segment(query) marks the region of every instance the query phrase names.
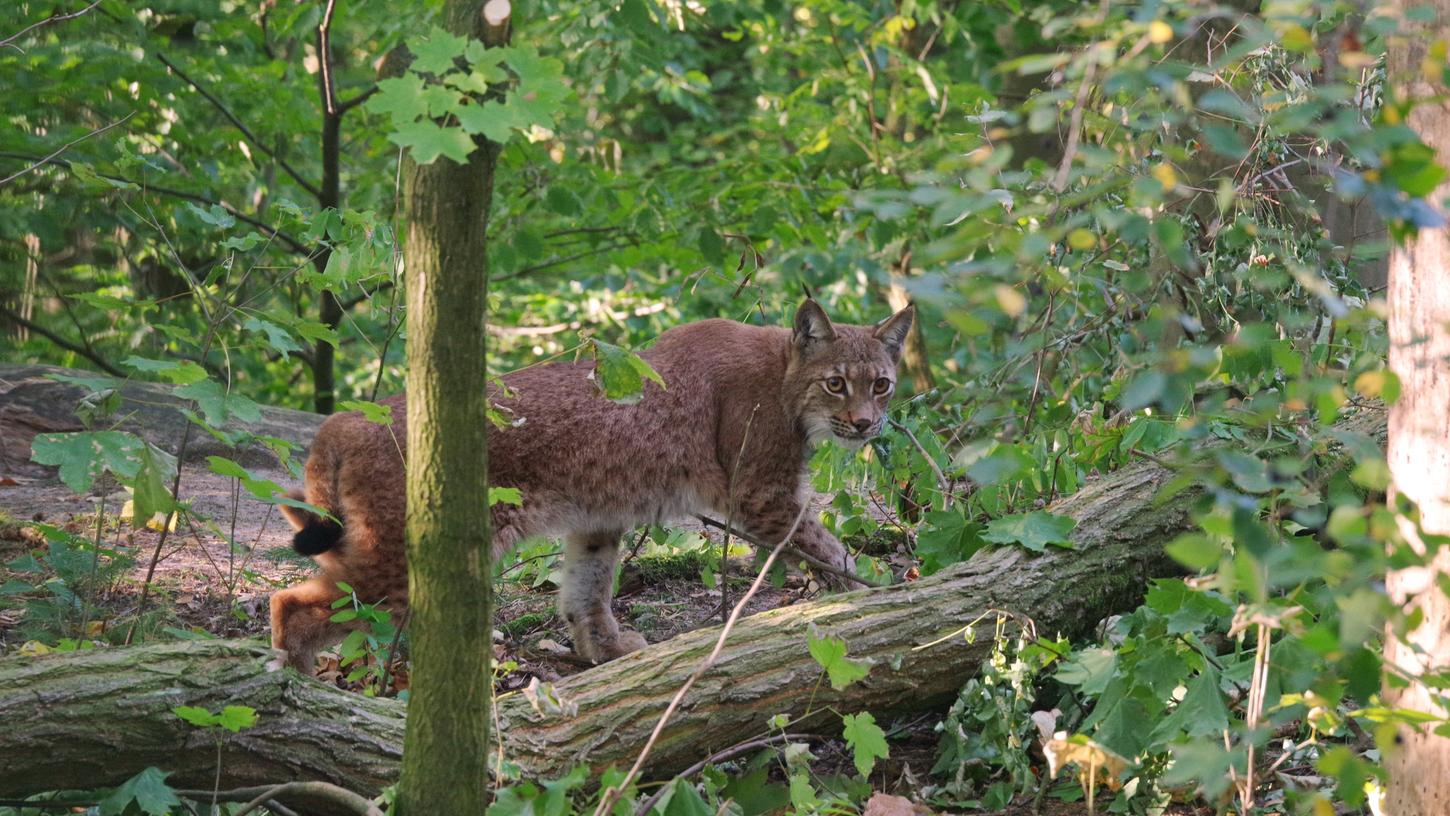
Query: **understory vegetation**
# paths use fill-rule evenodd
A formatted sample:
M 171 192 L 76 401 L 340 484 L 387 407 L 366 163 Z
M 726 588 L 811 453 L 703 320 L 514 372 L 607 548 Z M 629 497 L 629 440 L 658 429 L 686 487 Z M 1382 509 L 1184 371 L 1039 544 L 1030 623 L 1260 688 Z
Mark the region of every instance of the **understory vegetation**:
M 992 643 L 991 658 L 928 716 L 827 710 L 803 736 L 784 715 L 755 743 L 677 776 L 621 783 L 624 769 L 531 780 L 501 751 L 491 814 L 896 813 L 914 803 L 936 812 L 1366 813 L 1383 793 L 1383 751 L 1404 722 L 1450 738 L 1445 712 L 1400 710 L 1380 698 L 1386 681 L 1450 687 L 1450 672 L 1407 678 L 1382 661 L 1385 632 L 1418 625 L 1384 594 L 1385 571 L 1425 560 L 1397 543 L 1419 517 L 1405 501 L 1389 501 L 1383 413 L 1401 388 L 1386 364 L 1385 260 L 1394 241 L 1443 224 L 1431 195 L 1447 175 L 1406 122 L 1420 100 L 1395 94 L 1385 63 L 1404 15 L 1338 0 L 1245 3 L 904 0 L 544 1 L 516 6 L 510 45 L 492 49 L 437 27 L 438 3 L 308 2 L 17 2 L 0 41 L 0 325 L 6 340 L 0 395 L 43 377 L 65 388 L 70 427 L 6 413 L 0 449 L 0 661 L 169 640 L 266 635 L 268 594 L 308 572 L 275 508 L 300 481 L 306 449 L 281 411 L 359 410 L 391 423 L 379 399 L 404 389 L 401 162 L 464 162 L 484 136 L 499 148 L 488 248 L 490 375 L 554 360 L 594 359 L 603 399 L 629 400 L 654 373 L 635 355 L 667 328 L 711 316 L 785 326 L 806 291 L 838 322 L 872 323 L 913 301 L 918 311 L 887 428 L 861 452 L 823 444 L 809 463 L 821 521 L 851 549 L 857 573 L 871 586 L 917 582 L 1000 547 L 1034 556 L 1073 547 L 1076 522 L 1056 502 L 1135 466 L 1169 469 L 1155 502 L 1190 493 L 1188 524 L 1167 545 L 1176 574 L 1120 576 L 1136 600 L 1064 631 L 1045 631 L 1010 607 L 940 625 L 955 638 Z M 616 612 L 652 642 L 723 621 L 765 558 L 749 544 L 693 519 L 632 532 L 623 542 Z M 553 610 L 563 546 L 536 539 L 495 562 L 494 689 L 527 694 L 582 669 Z M 333 618 L 361 624 L 325 659 L 320 679 L 371 696 L 408 697 L 407 620 L 350 595 Z M 33 797 L 105 814 L 289 812 L 279 804 L 174 787 L 160 766 L 102 791 L 75 777 Z M 868 673 L 847 642 L 823 630 L 797 644 L 820 665 L 820 684 L 845 689 Z M 827 597 L 820 574 L 778 563 L 749 613 Z M 175 710 L 211 747 L 264 724 L 248 707 Z M 178 420 L 141 429 L 124 398 L 176 405 Z M 1443 91 L 1450 71 L 1442 41 L 1420 78 Z M 6 799 L 0 813 L 33 814 L 39 806 Z M 124 390 L 142 382 L 166 385 L 138 399 Z

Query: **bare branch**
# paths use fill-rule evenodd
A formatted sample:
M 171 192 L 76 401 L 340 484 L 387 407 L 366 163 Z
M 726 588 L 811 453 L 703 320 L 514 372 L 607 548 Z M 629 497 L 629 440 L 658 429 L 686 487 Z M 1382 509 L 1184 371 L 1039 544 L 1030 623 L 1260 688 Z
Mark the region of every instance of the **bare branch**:
M 116 175 L 97 172 L 97 175 L 102 178 L 135 186 L 145 192 L 219 207 L 237 219 L 249 224 L 266 233 L 269 238 L 274 238 L 282 242 L 295 252 L 309 257 L 314 253 L 313 249 L 291 235 L 239 210 L 226 202 L 210 198 L 202 195 L 137 181 Z M 0 158 L 10 158 L 54 165 L 70 170 L 70 164 L 67 160 L 47 157 L 42 159 L 26 154 L 0 151 Z
M 101 0 L 95 0 L 86 7 L 76 12 L 64 14 L 54 14 L 25 28 L 13 35 L 0 41 L 0 47 L 7 46 L 21 50 L 12 43 L 31 32 L 54 23 L 70 20 L 84 15 L 100 4 Z
M 223 102 L 206 90 L 203 86 L 166 58 L 164 54 L 157 52 L 155 55 L 159 61 L 205 98 L 253 144 L 261 151 L 270 157 L 300 186 L 315 197 L 321 196 L 317 186 L 309 181 L 249 129 Z
M 124 377 L 128 375 L 90 349 L 74 343 L 51 331 L 23 317 L 6 307 L 0 304 L 0 315 L 12 322 L 46 338 L 59 347 L 79 355 L 89 360 L 102 370 L 113 376 Z
M 0 187 L 32 171 L 56 158 L 71 147 L 114 128 L 127 121 L 135 115 L 134 110 L 123 118 L 96 130 L 91 131 L 84 135 L 67 143 L 55 151 L 41 159 L 35 161 L 28 167 L 0 180 Z

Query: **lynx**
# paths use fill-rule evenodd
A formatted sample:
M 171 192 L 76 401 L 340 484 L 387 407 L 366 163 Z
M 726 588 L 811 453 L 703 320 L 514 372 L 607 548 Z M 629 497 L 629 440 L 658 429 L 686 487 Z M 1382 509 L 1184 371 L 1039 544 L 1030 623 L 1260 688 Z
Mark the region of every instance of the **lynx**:
M 828 439 L 854 449 L 880 433 L 914 310 L 911 305 L 874 326 L 833 325 L 817 302 L 807 299 L 796 312 L 793 329 L 751 326 L 718 318 L 670 328 L 642 356 L 661 376 L 667 387 L 648 384 L 639 402 L 625 406 L 600 397 L 590 362 L 544 364 L 506 375 L 504 392 L 490 392 L 489 399 L 522 421 L 489 434 L 488 461 L 490 484 L 520 488 L 522 506 L 496 505 L 492 511 L 492 548 L 496 557 L 525 537 L 562 537 L 565 542 L 564 582 L 557 602 L 579 654 L 593 662 L 607 661 L 646 646 L 643 636 L 619 626 L 611 611 L 613 573 L 620 538 L 632 528 L 708 511 L 729 517 L 755 538 L 774 544 L 790 533 L 792 545 L 815 558 L 848 571 L 853 567 L 842 544 L 801 507 L 809 498 L 806 469 L 811 447 Z M 287 653 L 287 664 L 309 675 L 317 652 L 346 633 L 346 625 L 329 621 L 343 581 L 363 600 L 404 608 L 408 592 L 404 542 L 404 399 L 390 398 L 393 425 L 379 425 L 354 412 L 335 415 L 321 425 L 305 467 L 305 501 L 327 510 L 336 521 L 295 508 L 283 508 L 296 530 L 294 548 L 318 561 L 322 574 L 271 597 L 272 646 Z

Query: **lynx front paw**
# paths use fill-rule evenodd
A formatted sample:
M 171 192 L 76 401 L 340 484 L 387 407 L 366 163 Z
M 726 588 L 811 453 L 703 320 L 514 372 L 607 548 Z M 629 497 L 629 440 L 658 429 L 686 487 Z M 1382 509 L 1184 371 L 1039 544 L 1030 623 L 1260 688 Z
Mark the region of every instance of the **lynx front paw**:
M 615 636 L 576 639 L 575 647 L 579 654 L 595 664 L 603 663 L 642 649 L 648 645 L 646 639 L 637 632 L 621 628 Z

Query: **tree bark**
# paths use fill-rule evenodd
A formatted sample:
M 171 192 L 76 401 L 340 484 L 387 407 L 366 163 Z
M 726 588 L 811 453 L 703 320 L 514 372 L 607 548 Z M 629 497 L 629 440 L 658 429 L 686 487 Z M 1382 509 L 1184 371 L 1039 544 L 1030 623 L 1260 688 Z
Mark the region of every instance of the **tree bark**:
M 765 732 L 771 715 L 816 713 L 791 729 L 839 734 L 841 714 L 868 710 L 880 717 L 933 709 L 950 700 L 992 649 L 989 641 L 966 642 L 960 628 L 998 609 L 1031 622 L 1042 635 L 1082 635 L 1105 616 L 1133 608 L 1149 579 L 1177 573 L 1162 546 L 1190 525 L 1189 512 L 1202 493 L 1193 487 L 1160 501 L 1156 495 L 1173 473 L 1152 463 L 1141 463 L 1095 481 L 1049 509 L 1076 519 L 1072 549 L 1052 549 L 1036 557 L 1015 546 L 980 552 L 969 561 L 915 582 L 845 594 L 752 616 L 739 622 L 716 667 L 701 678 L 652 751 L 649 774 L 657 777 L 675 772 L 709 753 Z M 249 705 L 260 711 L 258 726 L 226 739 L 222 764 L 225 787 L 309 778 L 326 780 L 367 795 L 397 779 L 404 709 L 397 701 L 364 698 L 263 666 L 269 653 L 258 644 L 214 640 L 0 661 L 0 795 L 20 795 L 53 788 L 115 784 L 151 764 L 177 773 L 176 784 L 209 785 L 216 768 L 209 738 L 168 713 L 174 705 Z M 567 712 L 540 711 L 519 693 L 499 698 L 497 713 L 506 757 L 533 775 L 558 775 L 575 763 L 597 771 L 632 760 L 673 694 L 714 644 L 718 628 L 690 632 L 561 681 L 553 688 Z M 846 640 L 850 656 L 875 661 L 867 678 L 839 692 L 819 683 L 820 669 L 805 650 L 809 625 Z M 1383 436 L 1384 413 L 1370 410 L 1342 427 Z M 483 733 L 450 692 L 448 713 Z M 419 717 L 415 685 L 412 715 Z
M 398 805 L 400 814 L 481 813 L 488 804 L 491 673 L 492 598 L 487 491 L 487 417 L 485 352 L 487 292 L 486 236 L 492 197 L 497 146 L 482 139 L 478 149 L 462 167 L 447 159 L 420 166 L 407 156 L 404 168 L 408 228 L 404 257 L 407 285 L 407 503 L 406 522 L 412 673 Z M 499 29 L 485 25 L 483 0 L 447 0 L 443 12 L 444 24 L 452 33 L 480 39 Z M 488 46 L 503 44 L 496 35 Z
M 1450 237 L 1444 228 L 1420 230 L 1414 238 L 1392 250 L 1389 266 L 1389 365 L 1401 380 L 1402 395 L 1390 411 L 1387 455 L 1394 494 L 1416 502 L 1423 532 L 1441 535 L 1450 534 L 1450 361 Z M 1441 583 L 1450 575 L 1450 548 L 1440 547 L 1424 565 L 1392 570 L 1386 578 L 1386 591 L 1407 615 L 1418 612 L 1424 616 L 1419 626 L 1408 632 L 1396 632 L 1393 623 L 1386 637 L 1385 662 L 1411 679 L 1407 685 L 1386 683 L 1383 695 L 1389 705 L 1426 712 L 1442 718 L 1450 715 L 1443 703 L 1444 688 L 1433 688 L 1415 678 L 1450 669 L 1450 600 Z M 1431 55 L 1430 44 L 1450 40 L 1450 0 L 1433 0 L 1434 20 L 1421 24 L 1410 23 L 1409 8 L 1422 3 L 1398 2 L 1401 24 L 1411 26 L 1389 45 L 1389 74 L 1400 99 L 1428 100 L 1414 106 L 1408 121 L 1424 142 L 1435 149 L 1441 165 L 1450 157 L 1450 102 L 1445 101 L 1443 84 L 1428 82 L 1427 66 L 1438 72 L 1442 65 Z M 1393 745 L 1382 746 L 1389 776 L 1385 813 L 1406 814 L 1450 813 L 1450 738 L 1435 735 L 1427 728 L 1399 727 Z M 1401 523 L 1406 545 L 1423 557 L 1428 549 L 1412 523 Z M 1442 183 L 1428 199 L 1438 204 L 1450 196 L 1450 184 Z

